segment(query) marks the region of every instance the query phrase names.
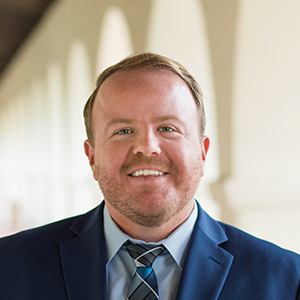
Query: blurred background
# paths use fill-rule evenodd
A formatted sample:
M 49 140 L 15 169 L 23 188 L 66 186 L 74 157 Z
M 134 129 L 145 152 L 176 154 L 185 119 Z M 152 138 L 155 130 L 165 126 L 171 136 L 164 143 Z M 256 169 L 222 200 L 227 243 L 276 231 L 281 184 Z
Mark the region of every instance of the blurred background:
M 92 176 L 83 148 L 85 133 L 82 114 L 83 106 L 93 90 L 96 77 L 105 68 L 132 53 L 144 51 L 156 52 L 169 57 L 185 65 L 201 85 L 204 94 L 207 117 L 207 134 L 212 139 L 205 174 L 196 196 L 205 210 L 219 220 L 229 223 L 261 238 L 269 240 L 285 248 L 300 252 L 300 120 L 300 1 L 296 0 L 86 0 L 0 0 L 0 236 L 86 212 L 101 202 L 102 195 Z

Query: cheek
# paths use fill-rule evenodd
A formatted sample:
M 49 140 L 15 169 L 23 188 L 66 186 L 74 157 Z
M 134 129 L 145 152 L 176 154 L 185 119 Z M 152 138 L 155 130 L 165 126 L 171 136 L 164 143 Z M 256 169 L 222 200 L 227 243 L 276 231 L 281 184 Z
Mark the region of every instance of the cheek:
M 183 149 L 181 162 L 182 178 L 183 180 L 183 177 L 189 180 L 190 181 L 194 181 L 198 182 L 203 175 L 204 173 L 204 164 L 202 158 L 202 154 L 200 146 L 198 147 L 192 147 L 192 146 L 185 149 Z
M 98 156 L 96 158 L 96 163 L 97 167 L 101 170 L 102 173 L 106 173 L 107 175 L 111 174 L 118 174 L 122 165 L 126 159 L 124 155 L 125 151 L 124 150 L 123 152 L 121 147 L 114 146 L 116 147 L 104 147 L 100 149 L 102 149 Z
M 168 155 L 173 162 L 179 166 L 181 165 L 184 168 L 186 165 L 186 168 L 190 168 L 193 164 L 197 163 L 201 158 L 201 154 L 202 152 L 200 143 L 194 143 L 188 142 L 184 142 L 175 144 L 171 144 L 166 148 L 165 148 Z

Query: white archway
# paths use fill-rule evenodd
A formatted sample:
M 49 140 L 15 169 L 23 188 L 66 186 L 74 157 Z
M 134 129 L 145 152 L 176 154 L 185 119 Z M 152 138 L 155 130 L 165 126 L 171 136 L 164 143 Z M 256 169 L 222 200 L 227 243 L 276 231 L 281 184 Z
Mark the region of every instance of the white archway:
M 215 103 L 214 86 L 208 42 L 204 12 L 198 0 L 154 0 L 150 14 L 147 38 L 146 49 L 148 51 L 156 52 L 176 60 L 185 66 L 194 76 L 199 83 L 205 96 L 204 103 L 205 103 L 207 118 L 207 127 L 206 134 L 210 137 L 212 141 L 207 163 L 206 174 L 203 178 L 201 185 L 196 194 L 197 197 L 206 210 L 210 212 L 215 217 L 219 218 L 219 206 L 212 198 L 209 191 L 209 183 L 217 179 L 219 174 L 218 153 L 217 121 L 215 109 Z
M 110 6 L 107 10 L 104 16 L 102 27 L 99 40 L 98 51 L 98 55 L 96 67 L 96 74 L 98 74 L 106 68 L 116 63 L 133 52 L 133 49 L 130 32 L 126 18 L 122 10 L 117 6 Z
M 101 198 L 98 191 L 96 196 L 94 192 L 97 186 L 93 179 L 89 165 L 84 153 L 83 143 L 86 137 L 83 114 L 83 109 L 86 102 L 93 89 L 92 81 L 93 72 L 90 66 L 88 54 L 85 44 L 80 40 L 75 40 L 71 45 L 69 58 L 66 75 L 67 89 L 67 101 L 64 112 L 68 135 L 66 136 L 67 144 L 65 152 L 67 163 L 67 175 L 69 182 L 66 184 L 68 188 L 67 194 L 68 198 L 68 215 L 83 213 L 100 202 Z

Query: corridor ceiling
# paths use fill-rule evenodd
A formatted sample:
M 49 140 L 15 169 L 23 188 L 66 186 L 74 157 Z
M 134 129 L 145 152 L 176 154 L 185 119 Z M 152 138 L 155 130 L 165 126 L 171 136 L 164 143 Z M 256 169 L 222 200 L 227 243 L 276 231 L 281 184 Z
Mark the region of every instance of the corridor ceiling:
M 55 0 L 0 0 L 0 76 L 20 47 L 37 24 L 46 11 Z

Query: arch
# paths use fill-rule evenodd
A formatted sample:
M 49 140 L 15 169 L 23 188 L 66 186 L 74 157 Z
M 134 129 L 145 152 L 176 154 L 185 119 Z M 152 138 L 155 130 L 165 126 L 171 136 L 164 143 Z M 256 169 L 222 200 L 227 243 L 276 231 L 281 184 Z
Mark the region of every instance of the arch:
M 177 1 L 169 0 L 154 0 L 150 13 L 148 31 L 146 46 L 147 51 L 157 52 L 176 60 L 184 65 L 195 77 L 199 83 L 205 95 L 205 104 L 207 115 L 207 128 L 206 132 L 212 140 L 212 145 L 209 154 L 208 160 L 207 173 L 202 180 L 201 187 L 197 192 L 197 197 L 201 199 L 201 202 L 212 215 L 218 217 L 219 213 L 219 208 L 210 195 L 209 188 L 209 183 L 217 179 L 219 175 L 217 121 L 215 109 L 215 102 L 214 85 L 208 39 L 206 31 L 206 23 L 204 11 L 198 0 Z
M 71 45 L 66 75 L 67 91 L 66 89 L 67 100 L 64 106 L 64 110 L 63 114 L 66 119 L 68 140 L 68 144 L 70 151 L 69 155 L 71 172 L 70 176 L 75 179 L 84 174 L 82 172 L 88 173 L 85 159 L 82 152 L 83 142 L 86 138 L 84 127 L 83 108 L 92 90 L 92 73 L 90 67 L 86 46 L 81 40 L 75 40 Z
M 61 176 L 63 172 L 64 166 L 64 160 L 63 153 L 61 150 L 64 146 L 64 138 L 67 134 L 64 130 L 64 100 L 63 77 L 63 73 L 62 66 L 55 62 L 50 62 L 47 67 L 46 72 L 47 100 L 46 98 L 49 115 L 49 140 L 51 141 L 49 145 L 49 152 L 50 168 L 49 173 L 52 178 L 56 178 Z
M 47 110 L 45 98 L 45 88 L 43 79 L 40 77 L 36 77 L 31 80 L 28 91 L 24 92 L 26 99 L 26 103 L 24 103 L 24 118 L 23 122 L 24 129 L 24 133 L 26 137 L 26 147 L 20 151 L 22 151 L 25 159 L 24 170 L 22 181 L 26 189 L 26 195 L 22 206 L 21 208 L 25 226 L 37 226 L 43 223 L 47 217 L 47 204 L 48 200 L 47 193 L 47 157 L 47 140 L 48 136 L 47 127 Z
M 50 61 L 46 69 L 46 76 L 47 98 L 45 99 L 49 113 L 49 120 L 48 124 L 49 128 L 48 144 L 49 150 L 48 149 L 49 155 L 48 160 L 49 166 L 48 179 L 49 192 L 48 194 L 50 199 L 48 206 L 48 212 L 50 220 L 55 220 L 63 218 L 68 213 L 67 200 L 66 202 L 67 194 L 67 182 L 66 178 L 67 170 L 66 158 L 68 155 L 64 149 L 67 149 L 66 140 L 68 133 L 65 127 L 65 108 L 66 102 L 64 99 L 64 89 L 63 70 L 61 65 L 58 62 Z
M 130 31 L 129 29 L 127 20 L 122 10 L 117 6 L 110 6 L 107 10 L 104 15 L 99 41 L 98 50 L 98 54 L 96 66 L 96 75 L 102 71 L 107 67 L 118 62 L 120 60 L 129 55 L 133 52 L 133 48 Z
M 70 52 L 66 75 L 67 88 L 66 92 L 67 96 L 67 100 L 64 106 L 64 116 L 66 127 L 66 148 L 64 149 L 66 158 L 66 169 L 68 170 L 67 179 L 70 182 L 67 183 L 68 209 L 68 214 L 78 214 L 90 209 L 93 206 L 97 204 L 98 200 L 99 190 L 96 197 L 94 193 L 94 189 L 89 186 L 95 187 L 87 160 L 84 154 L 83 143 L 86 138 L 84 125 L 83 110 L 85 104 L 93 88 L 92 72 L 89 61 L 88 53 L 85 44 L 79 39 L 73 41 L 70 48 Z

